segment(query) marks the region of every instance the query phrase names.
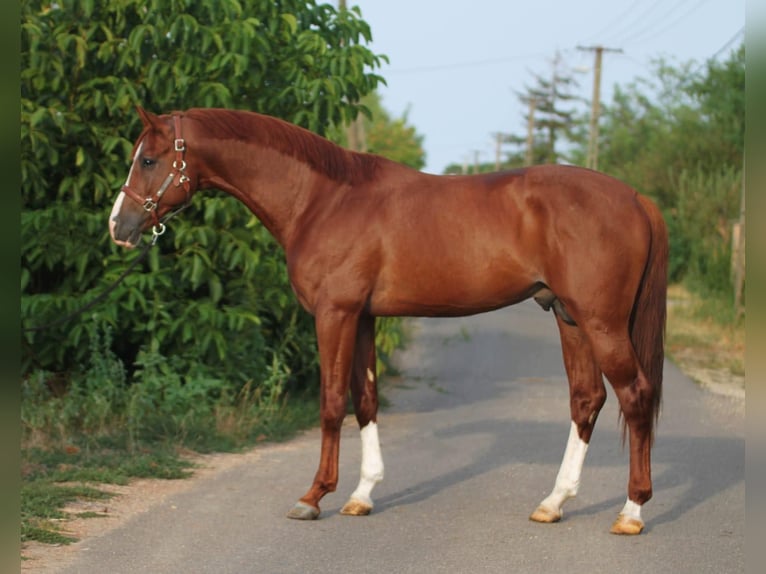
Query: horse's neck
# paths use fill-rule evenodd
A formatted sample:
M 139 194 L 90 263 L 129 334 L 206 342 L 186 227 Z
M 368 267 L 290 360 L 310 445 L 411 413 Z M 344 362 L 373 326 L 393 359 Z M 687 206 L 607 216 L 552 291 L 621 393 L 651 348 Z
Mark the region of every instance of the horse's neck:
M 276 151 L 246 142 L 240 142 L 225 146 L 211 146 L 205 153 L 205 164 L 216 169 L 205 168 L 206 173 L 201 179 L 201 187 L 220 189 L 244 203 L 267 228 L 282 246 L 286 247 L 301 214 L 310 200 L 310 196 L 317 186 L 316 177 L 306 165 Z

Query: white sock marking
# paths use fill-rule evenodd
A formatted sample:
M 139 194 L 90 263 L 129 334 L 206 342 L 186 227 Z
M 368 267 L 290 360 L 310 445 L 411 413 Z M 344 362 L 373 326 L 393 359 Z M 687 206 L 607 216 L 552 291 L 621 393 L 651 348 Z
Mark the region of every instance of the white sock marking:
M 371 492 L 375 485 L 383 479 L 384 474 L 384 470 L 379 441 L 377 423 L 371 422 L 361 430 L 362 456 L 360 479 L 358 486 L 350 497 L 372 506 Z
M 641 515 L 641 505 L 638 504 L 632 501 L 628 498 L 620 514 L 628 518 L 635 519 L 642 522 Z
M 543 500 L 540 505 L 555 511 L 560 512 L 564 502 L 578 493 L 581 473 L 589 445 L 579 438 L 576 424 L 572 421 L 566 448 L 553 490 L 550 495 Z

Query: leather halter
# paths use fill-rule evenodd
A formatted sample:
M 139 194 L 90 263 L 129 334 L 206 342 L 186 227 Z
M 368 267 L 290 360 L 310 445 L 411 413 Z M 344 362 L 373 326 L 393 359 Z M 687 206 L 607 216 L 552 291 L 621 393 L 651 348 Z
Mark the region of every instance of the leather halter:
M 160 219 L 158 213 L 159 202 L 171 183 L 178 177 L 175 187 L 183 187 L 186 195 L 185 206 L 190 200 L 190 178 L 185 174 L 186 166 L 184 155 L 186 148 L 185 141 L 182 137 L 181 124 L 181 116 L 175 114 L 173 117 L 175 130 L 174 149 L 176 156 L 172 165 L 174 171 L 170 172 L 154 195 L 143 198 L 128 186 L 128 182 L 122 186 L 121 191 L 138 203 L 150 214 L 153 220 L 152 232 L 155 238 L 165 232 L 165 226 Z

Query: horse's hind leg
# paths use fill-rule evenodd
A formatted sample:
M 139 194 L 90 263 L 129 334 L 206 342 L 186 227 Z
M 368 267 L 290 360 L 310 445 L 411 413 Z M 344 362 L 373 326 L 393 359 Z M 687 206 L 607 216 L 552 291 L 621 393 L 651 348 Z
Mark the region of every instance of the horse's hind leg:
M 644 524 L 641 516 L 642 505 L 652 497 L 651 460 L 651 452 L 655 410 L 655 390 L 645 375 L 636 356 L 633 345 L 627 333 L 619 335 L 615 329 L 594 329 L 591 338 L 595 357 L 615 391 L 629 436 L 630 452 L 630 470 L 627 500 L 617 519 L 612 526 L 611 532 L 617 534 L 639 534 L 643 529 Z
M 570 432 L 562 462 L 552 491 L 540 504 L 529 518 L 534 521 L 548 523 L 561 520 L 563 503 L 577 494 L 582 469 L 590 440 L 598 414 L 607 398 L 601 372 L 597 364 L 589 342 L 580 328 L 566 323 L 562 318 L 557 315 L 562 345 L 563 358 L 569 382 L 571 422 Z
M 371 492 L 375 485 L 383 479 L 384 468 L 380 449 L 376 419 L 378 406 L 376 375 L 375 330 L 375 318 L 364 314 L 360 319 L 355 348 L 353 368 L 351 376 L 351 391 L 356 417 L 361 431 L 362 453 L 360 480 L 357 487 L 341 510 L 342 515 L 368 515 L 373 507 Z

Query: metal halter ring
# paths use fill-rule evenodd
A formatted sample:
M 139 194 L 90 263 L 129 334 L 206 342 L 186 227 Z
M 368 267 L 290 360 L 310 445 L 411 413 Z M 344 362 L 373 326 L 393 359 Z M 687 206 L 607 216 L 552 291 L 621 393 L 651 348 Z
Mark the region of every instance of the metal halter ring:
M 160 222 L 156 225 L 152 226 L 152 234 L 155 239 L 165 233 L 166 229 L 166 226 L 161 222 Z

